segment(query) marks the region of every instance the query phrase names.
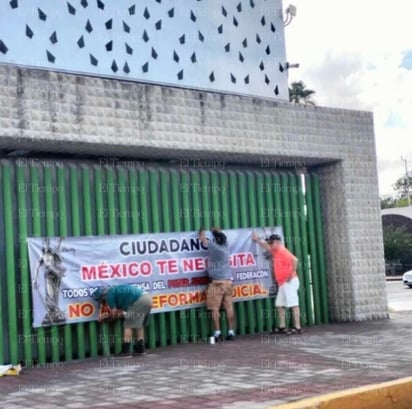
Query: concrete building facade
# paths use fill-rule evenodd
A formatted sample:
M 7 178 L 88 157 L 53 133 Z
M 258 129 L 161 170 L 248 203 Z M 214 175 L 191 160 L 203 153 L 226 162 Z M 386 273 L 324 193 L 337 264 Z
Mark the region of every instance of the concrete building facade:
M 3 157 L 35 152 L 95 155 L 102 158 L 124 157 L 184 164 L 190 166 L 201 160 L 243 165 L 261 169 L 270 168 L 289 169 L 294 172 L 316 172 L 321 178 L 322 208 L 331 318 L 340 321 L 355 321 L 387 318 L 383 248 L 373 122 L 372 113 L 302 105 L 248 96 L 242 96 L 141 83 L 18 67 L 6 64 L 0 67 L 0 144 Z

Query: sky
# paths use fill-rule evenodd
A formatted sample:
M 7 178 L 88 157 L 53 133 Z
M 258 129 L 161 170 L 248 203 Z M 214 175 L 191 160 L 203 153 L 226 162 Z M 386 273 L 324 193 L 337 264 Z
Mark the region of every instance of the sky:
M 399 178 L 405 175 L 405 163 L 401 158 L 407 159 L 408 170 L 412 175 L 412 32 L 410 28 L 410 17 L 412 13 L 412 0 L 290 0 L 283 0 L 283 9 L 287 8 L 290 3 L 297 7 L 297 14 L 291 23 L 285 27 L 286 48 L 287 58 L 290 63 L 300 63 L 299 68 L 289 70 L 289 82 L 302 80 L 308 88 L 316 91 L 314 98 L 318 106 L 332 107 L 371 111 L 374 115 L 375 134 L 379 181 L 379 191 L 381 196 L 394 194 L 393 185 Z

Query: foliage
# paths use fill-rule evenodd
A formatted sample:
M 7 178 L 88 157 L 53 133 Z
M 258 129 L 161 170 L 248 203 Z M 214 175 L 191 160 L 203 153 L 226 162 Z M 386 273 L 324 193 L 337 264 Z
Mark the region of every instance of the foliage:
M 411 196 L 412 193 L 412 176 L 408 176 L 408 180 L 405 176 L 401 176 L 393 185 L 393 189 L 397 192 L 393 196 L 387 195 L 380 198 L 381 204 L 381 209 L 393 208 L 398 207 L 404 207 L 408 206 L 408 188 Z
M 406 198 L 407 200 L 408 191 L 410 192 L 412 189 L 412 176 L 403 176 L 397 180 L 393 186 L 394 190 L 396 191 L 399 198 Z
M 404 198 L 397 198 L 393 196 L 385 196 L 380 198 L 381 208 L 382 209 L 394 208 L 401 207 L 407 207 L 408 205 L 408 201 L 406 197 Z
M 385 259 L 387 261 L 398 260 L 402 258 L 406 255 L 410 253 L 412 248 L 412 234 L 407 232 L 405 226 L 398 227 L 388 226 L 384 226 L 383 229 L 384 251 Z
M 397 199 L 392 196 L 385 196 L 380 198 L 381 208 L 382 209 L 394 208 L 397 207 Z
M 293 103 L 297 103 L 311 105 L 316 105 L 316 103 L 312 97 L 316 92 L 313 90 L 307 89 L 303 81 L 296 82 L 292 82 L 289 88 L 289 101 Z

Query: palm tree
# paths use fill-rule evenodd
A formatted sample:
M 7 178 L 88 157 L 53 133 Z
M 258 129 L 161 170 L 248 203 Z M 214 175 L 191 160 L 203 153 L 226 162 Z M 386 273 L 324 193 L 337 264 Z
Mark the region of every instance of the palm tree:
M 314 90 L 306 89 L 306 86 L 302 80 L 297 82 L 292 82 L 289 88 L 289 101 L 293 103 L 300 103 L 310 105 L 316 105 L 316 102 L 311 97 L 316 93 Z

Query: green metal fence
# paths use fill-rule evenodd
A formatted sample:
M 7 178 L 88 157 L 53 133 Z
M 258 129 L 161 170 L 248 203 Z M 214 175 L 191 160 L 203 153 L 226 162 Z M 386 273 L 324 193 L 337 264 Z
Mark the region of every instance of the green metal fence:
M 3 160 L 0 164 L 0 364 L 22 362 L 26 364 L 64 361 L 119 352 L 121 345 L 121 323 L 99 324 L 95 322 L 62 325 L 43 328 L 32 328 L 31 283 L 26 238 L 32 236 L 71 236 L 193 231 L 202 226 L 219 226 L 224 229 L 281 225 L 284 230 L 286 245 L 300 260 L 298 271 L 301 283 L 300 300 L 303 326 L 328 322 L 327 285 L 321 219 L 320 192 L 319 179 L 314 175 L 306 175 L 303 183 L 300 175 L 268 169 L 229 169 L 169 167 L 154 163 L 128 162 L 124 165 L 109 166 L 88 162 L 61 162 L 21 159 L 15 162 Z M 204 340 L 210 333 L 210 321 L 204 307 L 174 312 L 153 314 L 147 337 L 149 348 Z M 240 335 L 266 332 L 274 326 L 275 312 L 273 298 L 235 303 L 237 331 Z

